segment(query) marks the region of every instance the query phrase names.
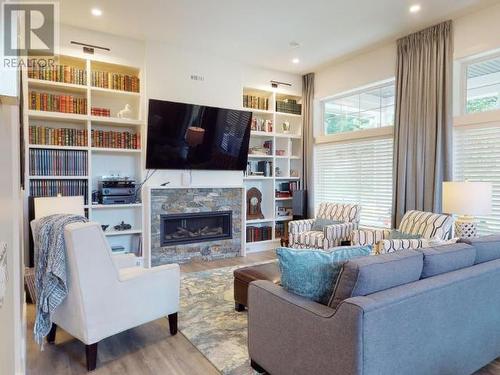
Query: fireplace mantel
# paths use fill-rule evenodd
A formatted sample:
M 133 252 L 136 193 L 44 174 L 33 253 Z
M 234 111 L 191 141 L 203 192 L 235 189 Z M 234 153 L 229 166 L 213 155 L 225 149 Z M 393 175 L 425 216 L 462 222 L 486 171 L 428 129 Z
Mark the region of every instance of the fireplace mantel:
M 244 255 L 244 244 L 242 232 L 244 228 L 244 189 L 241 185 L 220 187 L 206 186 L 176 187 L 167 186 L 161 187 L 147 187 L 144 196 L 145 216 L 145 226 L 144 239 L 145 249 L 144 254 L 145 264 L 153 267 L 163 264 L 188 262 L 194 259 L 211 260 L 220 259 Z M 218 212 L 223 213 L 230 213 L 231 222 L 229 230 L 230 235 L 221 236 L 217 238 L 209 236 L 206 241 L 173 241 L 169 244 L 165 237 L 162 218 L 171 217 L 176 217 L 183 214 L 194 214 L 189 216 L 206 213 L 206 217 Z M 183 223 L 175 235 L 179 237 L 186 228 L 182 229 Z M 173 238 L 172 232 L 169 238 Z

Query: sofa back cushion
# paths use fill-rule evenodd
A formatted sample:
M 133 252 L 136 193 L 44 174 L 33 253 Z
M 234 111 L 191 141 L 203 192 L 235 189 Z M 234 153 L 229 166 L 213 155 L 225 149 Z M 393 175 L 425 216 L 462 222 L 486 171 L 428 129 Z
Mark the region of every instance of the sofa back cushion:
M 476 250 L 477 255 L 476 256 L 475 264 L 479 264 L 500 258 L 500 235 L 491 235 L 487 236 L 479 237 L 471 239 L 461 239 L 460 242 L 468 244 L 473 246 Z
M 423 254 L 413 250 L 404 250 L 386 254 L 360 258 L 351 260 L 345 263 L 340 273 L 331 298 L 328 305 L 333 308 L 337 308 L 340 303 L 346 299 L 358 296 L 363 296 L 419 280 L 423 269 Z
M 301 249 L 279 248 L 276 250 L 281 274 L 281 285 L 286 290 L 326 305 L 331 297 L 336 280 L 344 262 L 355 257 L 366 256 L 371 253 L 371 246 L 349 246 L 345 247 L 340 247 L 325 251 L 314 249 Z
M 472 246 L 462 243 L 455 244 L 418 249 L 416 250 L 424 254 L 423 264 L 423 269 L 421 278 L 426 278 L 457 270 L 471 266 L 475 264 L 476 254 L 476 249 Z
M 319 205 L 319 208 L 316 217 L 326 219 L 337 220 L 343 222 L 351 222 L 357 224 L 359 223 L 360 217 L 361 207 L 356 204 L 348 204 L 332 203 L 324 202 Z
M 402 232 L 412 234 L 418 234 L 422 236 L 422 238 L 429 239 L 434 238 L 443 239 L 447 239 L 451 237 L 451 233 L 453 221 L 452 217 L 448 215 L 412 210 L 405 213 L 398 229 Z

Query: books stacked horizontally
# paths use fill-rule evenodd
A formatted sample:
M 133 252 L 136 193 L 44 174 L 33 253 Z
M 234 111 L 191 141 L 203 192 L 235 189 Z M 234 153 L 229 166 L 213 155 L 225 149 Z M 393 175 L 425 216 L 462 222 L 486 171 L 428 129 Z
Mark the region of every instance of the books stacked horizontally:
M 106 108 L 91 107 L 91 115 L 95 116 L 110 117 L 110 109 Z
M 264 226 L 260 227 L 256 226 L 247 226 L 246 229 L 246 242 L 253 242 L 271 240 L 272 238 L 272 227 L 270 226 Z
M 269 106 L 269 99 L 264 97 L 255 96 L 249 95 L 243 95 L 243 107 L 247 108 L 263 110 L 268 110 Z
M 92 143 L 92 147 L 108 148 L 131 149 L 140 149 L 140 133 L 123 132 L 107 131 L 97 130 L 93 129 L 91 136 Z
M 77 97 L 70 95 L 63 95 L 46 93 L 31 91 L 29 94 L 29 109 L 33 110 L 59 112 L 77 114 L 87 114 L 87 98 Z
M 133 92 L 139 92 L 140 85 L 140 81 L 137 76 L 115 73 L 99 71 L 92 71 L 91 78 L 91 83 L 93 87 L 105 88 L 124 91 Z
M 300 115 L 301 113 L 301 108 L 302 108 L 301 104 L 298 104 L 296 100 L 290 99 L 285 99 L 283 100 L 276 100 L 276 111 L 278 112 L 294 114 Z
M 87 146 L 88 142 L 87 129 L 58 128 L 54 128 L 41 126 L 29 126 L 29 143 L 35 145 L 44 145 L 67 146 Z
M 87 75 L 86 70 L 66 65 L 54 64 L 48 66 L 46 60 L 29 59 L 28 64 L 28 78 L 35 79 L 46 80 L 50 81 L 74 84 L 85 85 L 87 84 Z M 39 63 L 43 61 L 43 64 Z
M 30 188 L 31 196 L 36 197 L 54 197 L 60 194 L 63 196 L 84 196 L 85 205 L 87 204 L 88 198 L 87 190 L 88 186 L 87 180 L 44 180 L 32 179 L 30 182 Z
M 297 181 L 292 181 L 288 182 L 284 182 L 279 184 L 279 189 L 275 189 L 275 197 L 277 198 L 281 198 L 292 197 L 294 191 L 299 190 L 300 186 L 299 182 Z
M 29 152 L 29 171 L 31 176 L 83 176 L 87 175 L 88 165 L 87 151 L 81 151 L 55 150 L 37 149 L 31 149 Z

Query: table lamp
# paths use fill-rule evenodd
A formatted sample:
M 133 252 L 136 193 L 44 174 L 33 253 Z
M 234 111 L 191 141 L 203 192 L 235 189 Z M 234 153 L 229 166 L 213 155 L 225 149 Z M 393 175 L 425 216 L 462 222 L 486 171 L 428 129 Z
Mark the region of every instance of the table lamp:
M 477 221 L 474 217 L 491 214 L 492 204 L 492 184 L 488 182 L 467 182 L 443 182 L 443 212 L 452 214 L 460 215 L 455 222 L 455 236 L 461 238 L 472 238 L 477 236 Z

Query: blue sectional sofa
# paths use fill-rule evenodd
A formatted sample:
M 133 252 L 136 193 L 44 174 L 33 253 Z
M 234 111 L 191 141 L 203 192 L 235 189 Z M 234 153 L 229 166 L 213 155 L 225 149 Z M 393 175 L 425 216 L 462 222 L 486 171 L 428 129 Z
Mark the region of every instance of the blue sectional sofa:
M 418 375 L 452 375 L 471 374 L 500 356 L 500 236 L 490 236 L 462 243 L 426 249 L 402 251 L 384 255 L 353 259 L 345 264 L 338 279 L 333 296 L 328 307 L 287 292 L 279 286 L 267 281 L 256 281 L 249 285 L 249 354 L 254 368 L 275 375 L 311 374 L 318 375 Z

